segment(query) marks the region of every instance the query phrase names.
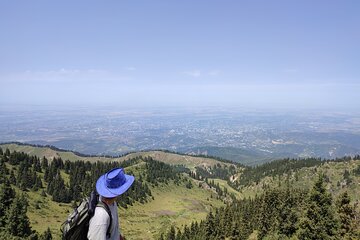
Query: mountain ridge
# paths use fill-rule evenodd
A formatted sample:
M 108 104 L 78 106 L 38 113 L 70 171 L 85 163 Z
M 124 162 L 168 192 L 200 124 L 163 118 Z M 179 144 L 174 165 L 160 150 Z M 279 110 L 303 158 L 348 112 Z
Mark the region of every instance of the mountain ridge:
M 64 160 L 68 160 L 73 161 L 80 160 L 93 162 L 100 161 L 116 161 L 121 162 L 133 158 L 141 156 L 144 157 L 148 156 L 156 159 L 163 162 L 176 165 L 184 165 L 193 169 L 197 166 L 203 165 L 204 166 L 212 166 L 216 164 L 226 165 L 237 164 L 237 163 L 215 157 L 209 156 L 198 156 L 190 155 L 162 150 L 154 150 L 134 152 L 128 153 L 124 155 L 118 156 L 112 156 L 90 155 L 79 153 L 75 151 L 67 150 L 48 145 L 35 145 L 26 143 L 14 142 L 7 142 L 5 143 L 0 143 L 0 147 L 5 148 L 3 149 L 9 148 L 10 151 L 17 151 L 26 153 L 31 155 L 35 155 L 40 158 L 45 157 L 50 160 L 61 157 Z

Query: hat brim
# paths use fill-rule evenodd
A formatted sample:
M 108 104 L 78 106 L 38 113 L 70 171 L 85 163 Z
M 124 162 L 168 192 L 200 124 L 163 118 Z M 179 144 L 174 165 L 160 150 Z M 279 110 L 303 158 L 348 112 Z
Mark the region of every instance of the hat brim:
M 113 198 L 118 196 L 122 194 L 128 190 L 133 183 L 135 178 L 134 177 L 134 176 L 124 174 L 125 176 L 126 182 L 118 188 L 108 188 L 106 185 L 106 179 L 105 175 L 103 175 L 97 180 L 96 185 L 96 189 L 99 195 L 100 195 L 107 198 Z

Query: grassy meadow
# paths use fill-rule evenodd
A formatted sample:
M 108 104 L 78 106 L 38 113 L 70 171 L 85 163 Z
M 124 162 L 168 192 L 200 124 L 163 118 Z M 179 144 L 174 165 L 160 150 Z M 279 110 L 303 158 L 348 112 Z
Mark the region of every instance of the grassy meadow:
M 161 233 L 166 231 L 172 224 L 179 228 L 186 224 L 203 219 L 212 208 L 225 205 L 221 200 L 212 197 L 213 192 L 208 190 L 203 189 L 194 184 L 192 189 L 186 188 L 184 184 L 176 185 L 173 182 L 168 184 L 163 184 L 151 188 L 154 199 L 150 198 L 148 202 L 144 204 L 136 203 L 126 209 L 120 207 L 119 212 L 121 231 L 128 239 L 155 239 Z M 60 239 L 60 225 L 67 217 L 72 210 L 71 204 L 57 203 L 52 201 L 50 196 L 45 197 L 41 196 L 41 190 L 35 192 L 31 191 L 27 192 L 29 202 L 28 213 L 32 228 L 42 234 L 49 226 L 55 239 Z
M 0 144 L 0 147 L 5 150 L 7 147 L 11 152 L 14 151 L 23 152 L 30 155 L 34 155 L 40 158 L 45 157 L 51 161 L 54 157 L 58 158 L 60 157 L 64 160 L 74 161 L 78 160 L 94 162 L 101 161 L 122 161 L 137 157 L 138 156 L 147 157 L 151 157 L 159 161 L 174 165 L 184 165 L 190 169 L 194 170 L 196 166 L 212 166 L 216 164 L 229 165 L 229 163 L 225 163 L 211 158 L 183 155 L 172 153 L 160 151 L 146 151 L 142 152 L 130 153 L 126 155 L 121 157 L 109 158 L 110 157 L 93 156 L 89 157 L 79 156 L 72 152 L 68 151 L 57 151 L 52 149 L 48 147 L 37 147 L 26 145 L 21 145 L 12 143 L 14 144 Z

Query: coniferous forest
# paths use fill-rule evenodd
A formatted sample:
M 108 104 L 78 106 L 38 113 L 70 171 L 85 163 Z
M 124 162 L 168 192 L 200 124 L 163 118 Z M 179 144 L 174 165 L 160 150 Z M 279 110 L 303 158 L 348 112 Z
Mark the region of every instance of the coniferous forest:
M 144 204 L 154 199 L 151 189 L 171 183 L 176 185 L 183 184 L 189 189 L 196 187 L 207 187 L 216 193 L 217 198 L 222 199 L 225 203 L 223 207 L 213 208 L 203 220 L 190 223 L 180 228 L 172 226 L 165 232 L 159 233 L 159 239 L 200 239 L 360 239 L 360 216 L 356 209 L 359 199 L 352 199 L 346 190 L 336 196 L 325 187 L 330 178 L 320 171 L 315 173 L 317 181 L 308 188 L 294 187 L 288 176 L 281 187 L 263 184 L 262 189 L 254 197 L 237 198 L 234 193 L 219 185 L 214 179 L 224 180 L 234 191 L 241 191 L 247 187 L 258 185 L 261 179 L 292 175 L 296 177 L 299 169 L 319 166 L 330 161 L 318 159 L 286 159 L 275 161 L 255 167 L 248 167 L 238 164 L 215 164 L 211 166 L 195 167 L 194 171 L 182 165 L 171 165 L 157 161 L 149 157 L 138 157 L 119 162 L 99 162 L 71 161 L 58 158 L 49 159 L 33 156 L 20 152 L 0 149 L 0 239 L 57 239 L 49 228 L 45 231 L 40 233 L 33 230 L 27 213 L 29 192 L 38 192 L 59 204 L 70 204 L 74 207 L 94 189 L 95 183 L 99 176 L 105 172 L 115 167 L 127 168 L 126 172 L 135 175 L 136 179 L 129 191 L 118 198 L 119 207 L 127 208 L 135 203 Z M 343 177 L 345 184 L 351 184 L 353 176 L 360 176 L 360 165 L 352 171 L 345 170 Z M 343 163 L 360 160 L 359 155 L 352 158 L 337 159 L 332 163 L 339 162 Z
M 47 231 L 39 235 L 37 232 L 31 230 L 30 222 L 26 214 L 28 205 L 27 198 L 27 192 L 32 191 L 40 191 L 43 196 L 51 195 L 52 201 L 60 203 L 73 203 L 74 207 L 85 197 L 90 195 L 90 192 L 94 190 L 96 181 L 102 174 L 116 167 L 126 168 L 140 162 L 145 162 L 145 171 L 141 172 L 130 189 L 118 198 L 118 205 L 125 208 L 135 202 L 144 203 L 152 199 L 152 194 L 148 184 L 155 184 L 164 183 L 171 181 L 178 183 L 182 180 L 178 171 L 174 168 L 164 163 L 156 161 L 150 158 L 143 159 L 140 157 L 121 162 L 108 162 L 110 163 L 99 162 L 93 163 L 81 161 L 71 162 L 67 160 L 65 162 L 60 158 L 55 158 L 50 161 L 45 158 L 40 159 L 21 152 L 10 152 L 7 148 L 4 152 L 0 147 L 0 223 L 0 239 L 8 239 L 16 237 L 34 239 L 51 239 L 51 232 Z M 134 174 L 130 171 L 127 171 L 128 174 Z M 64 177 L 69 178 L 66 182 Z
M 277 189 L 265 188 L 263 193 L 252 199 L 237 200 L 225 207 L 221 208 L 209 213 L 204 221 L 198 222 L 194 222 L 177 231 L 172 227 L 168 233 L 161 235 L 160 239 L 177 239 L 181 240 L 196 239 L 298 239 L 302 240 L 311 239 L 359 239 L 359 213 L 355 212 L 355 207 L 346 191 L 334 200 L 332 196 L 326 189 L 324 183 L 324 176 L 320 174 L 317 181 L 310 191 L 292 188 L 288 185 L 285 189 Z

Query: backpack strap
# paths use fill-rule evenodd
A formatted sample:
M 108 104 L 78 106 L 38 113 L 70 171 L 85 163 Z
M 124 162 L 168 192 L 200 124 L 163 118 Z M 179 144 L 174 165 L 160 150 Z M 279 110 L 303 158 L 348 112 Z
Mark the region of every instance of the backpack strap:
M 99 201 L 97 205 L 97 207 L 100 207 L 106 210 L 106 211 L 109 215 L 110 219 L 110 223 L 108 227 L 106 235 L 108 239 L 109 237 L 110 239 L 111 234 L 110 229 L 111 231 L 112 223 L 112 216 L 109 206 L 105 203 L 101 201 Z

